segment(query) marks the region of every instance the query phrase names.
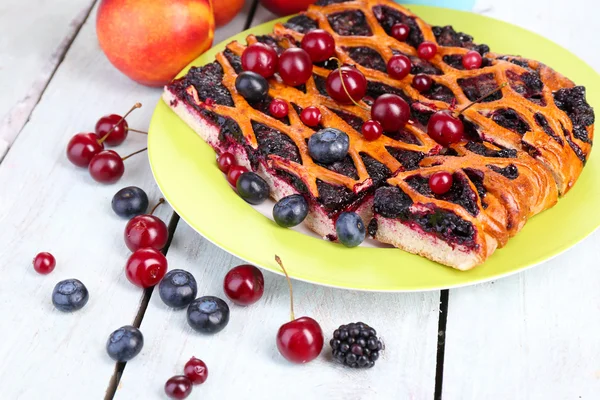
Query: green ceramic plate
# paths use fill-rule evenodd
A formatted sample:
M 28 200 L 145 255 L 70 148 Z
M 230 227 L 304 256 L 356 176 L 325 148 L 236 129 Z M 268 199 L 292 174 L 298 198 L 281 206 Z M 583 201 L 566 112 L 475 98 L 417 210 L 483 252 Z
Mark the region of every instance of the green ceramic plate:
M 225 250 L 251 263 L 280 273 L 274 261 L 274 253 L 281 257 L 292 277 L 318 284 L 366 291 L 414 291 L 447 288 L 477 283 L 512 274 L 550 259 L 582 240 L 600 225 L 600 213 L 596 211 L 600 200 L 600 155 L 595 151 L 574 188 L 553 208 L 533 218 L 505 248 L 499 250 L 483 265 L 467 272 L 460 272 L 393 248 L 360 247 L 352 249 L 292 230 L 281 228 L 247 204 L 234 193 L 216 166 L 214 151 L 205 143 L 160 100 L 151 122 L 149 134 L 149 158 L 155 178 L 166 199 L 186 222 L 203 236 Z M 600 78 L 593 69 L 569 52 L 548 40 L 518 27 L 479 15 L 439 8 L 414 6 L 410 8 L 431 24 L 453 26 L 474 36 L 478 42 L 488 44 L 495 52 L 520 55 L 544 62 L 587 88 L 588 101 L 600 111 Z M 242 33 L 218 45 L 194 61 L 191 65 L 202 65 L 214 60 L 214 56 L 233 40 L 244 40 L 249 33 L 264 34 L 272 30 L 275 20 Z

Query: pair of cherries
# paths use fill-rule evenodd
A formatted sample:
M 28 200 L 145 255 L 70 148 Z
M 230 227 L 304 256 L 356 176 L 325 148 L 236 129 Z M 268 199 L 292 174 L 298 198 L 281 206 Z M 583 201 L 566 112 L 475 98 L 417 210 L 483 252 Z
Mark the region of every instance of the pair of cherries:
M 107 115 L 99 119 L 96 124 L 94 133 L 78 133 L 72 137 L 67 146 L 66 154 L 70 162 L 79 167 L 88 168 L 89 172 L 93 179 L 99 182 L 108 184 L 117 182 L 125 172 L 124 160 L 134 155 L 146 150 L 145 148 L 122 158 L 114 150 L 105 150 L 104 145 L 117 146 L 124 142 L 127 137 L 129 131 L 144 132 L 135 130 L 129 127 L 125 118 L 134 110 L 141 107 L 141 103 L 136 103 L 123 117 L 115 114 Z

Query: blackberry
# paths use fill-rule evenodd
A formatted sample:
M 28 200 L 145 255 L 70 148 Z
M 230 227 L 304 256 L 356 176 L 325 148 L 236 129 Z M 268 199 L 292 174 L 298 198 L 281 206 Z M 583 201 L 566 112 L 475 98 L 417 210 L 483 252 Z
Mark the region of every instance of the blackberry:
M 381 352 L 384 348 L 383 344 L 378 338 L 375 330 L 366 324 L 360 322 L 340 326 L 340 327 L 334 331 L 330 344 L 333 350 L 332 354 L 335 360 L 351 368 L 369 368 L 373 367 Z

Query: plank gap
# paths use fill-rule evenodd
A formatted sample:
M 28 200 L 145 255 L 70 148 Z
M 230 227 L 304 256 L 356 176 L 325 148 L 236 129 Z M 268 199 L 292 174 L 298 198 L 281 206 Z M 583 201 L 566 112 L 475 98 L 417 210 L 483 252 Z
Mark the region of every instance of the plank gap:
M 445 338 L 448 312 L 449 290 L 442 290 L 440 294 L 440 313 L 438 323 L 438 338 L 437 345 L 436 368 L 434 400 L 441 400 L 442 398 L 443 375 L 444 367 L 445 343 Z
M 251 7 L 245 24 L 243 30 L 246 30 L 250 28 L 256 12 L 259 2 L 259 0 L 254 0 Z

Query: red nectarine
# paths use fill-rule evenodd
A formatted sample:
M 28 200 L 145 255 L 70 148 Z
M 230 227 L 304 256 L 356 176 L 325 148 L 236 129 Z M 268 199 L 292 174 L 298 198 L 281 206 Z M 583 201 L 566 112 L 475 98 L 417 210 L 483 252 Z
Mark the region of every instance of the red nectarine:
M 102 0 L 98 9 L 96 27 L 98 39 L 101 47 L 112 64 L 131 79 L 148 86 L 161 86 L 167 83 L 190 62 L 212 46 L 214 31 L 214 20 L 210 0 Z
M 262 5 L 270 11 L 278 15 L 282 16 L 294 14 L 306 10 L 308 6 L 316 2 L 316 0 L 261 0 Z
M 212 0 L 213 11 L 215 20 L 215 25 L 218 27 L 225 25 L 229 22 L 240 12 L 244 5 L 245 0 Z

